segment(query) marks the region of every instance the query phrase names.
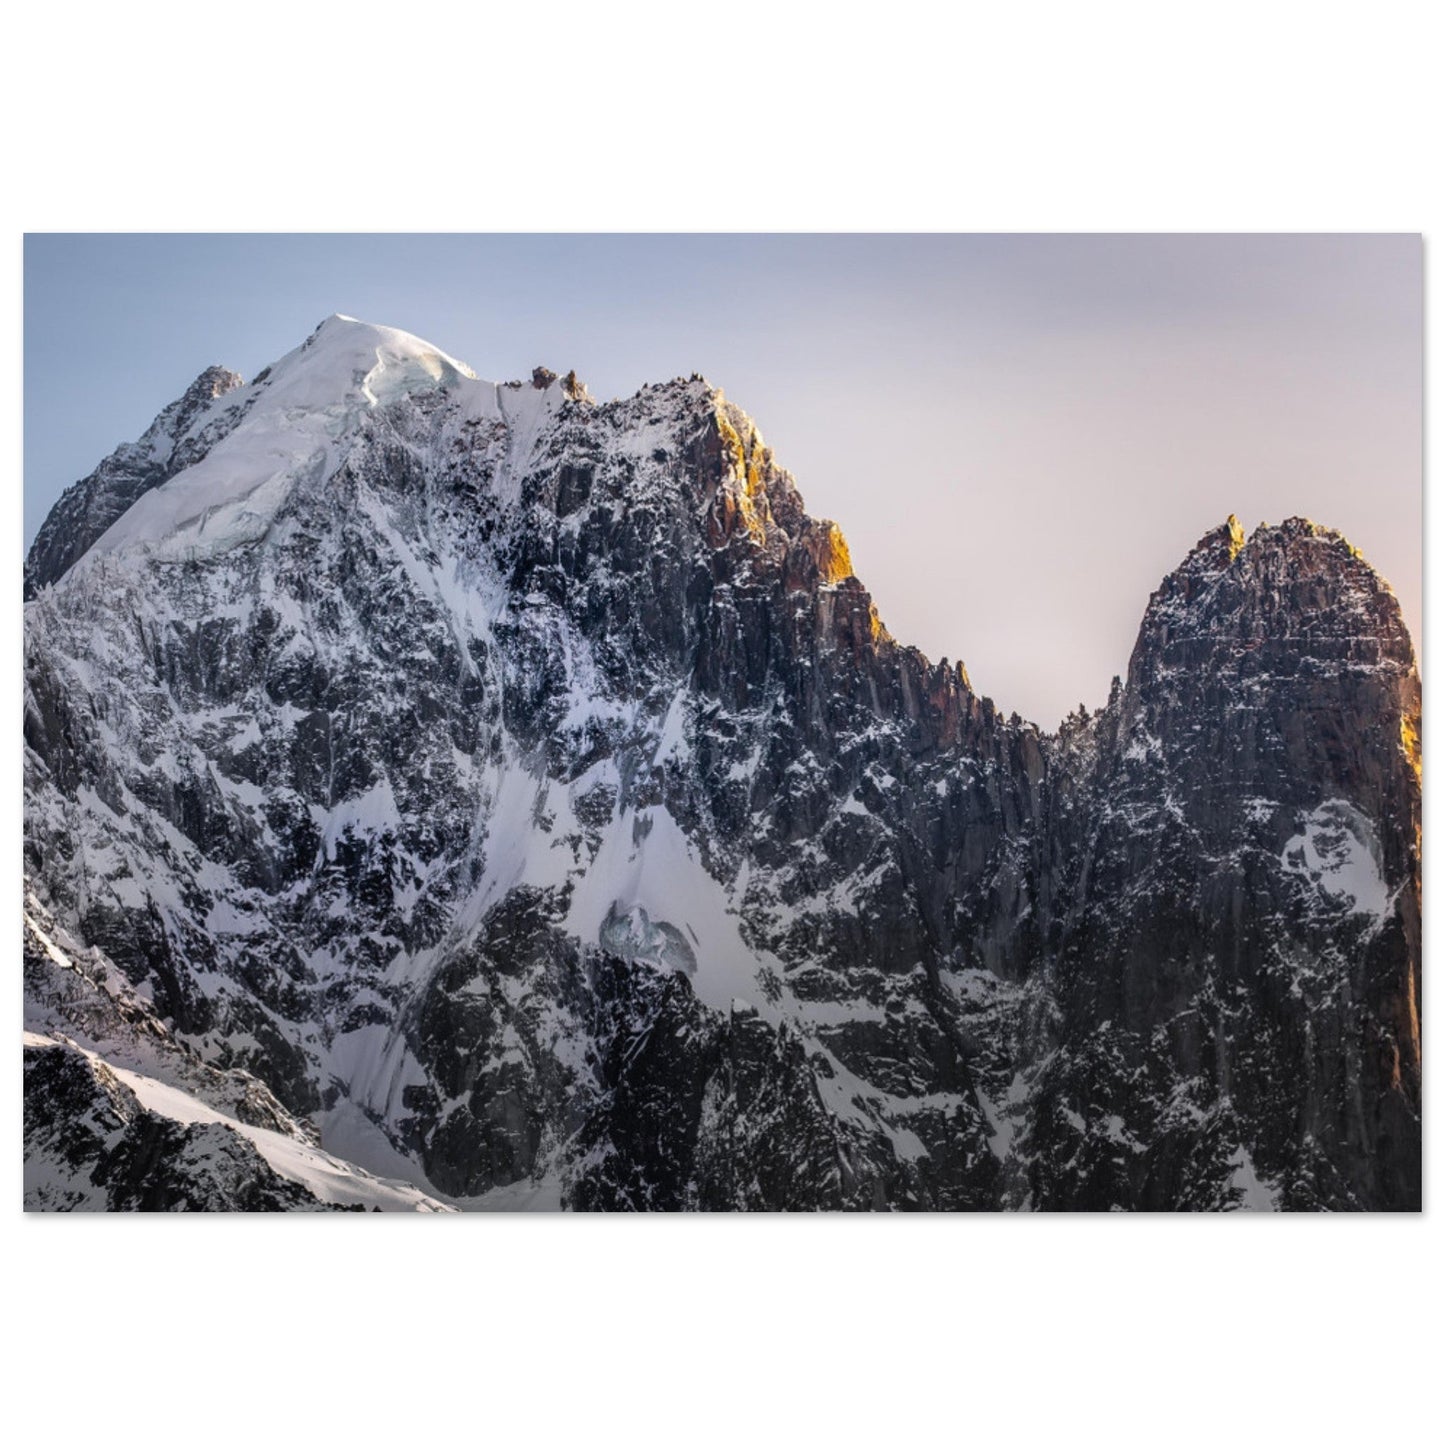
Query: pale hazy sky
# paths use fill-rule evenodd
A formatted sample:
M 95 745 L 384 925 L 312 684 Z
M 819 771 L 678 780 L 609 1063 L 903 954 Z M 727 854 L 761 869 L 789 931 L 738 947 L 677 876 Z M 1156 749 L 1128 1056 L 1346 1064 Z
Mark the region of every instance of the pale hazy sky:
M 25 533 L 27 545 L 56 496 L 123 440 L 130 440 L 207 365 L 220 362 L 250 377 L 337 311 L 416 332 L 495 381 L 528 375 L 535 364 L 576 371 L 598 398 L 630 394 L 645 382 L 700 371 L 752 415 L 815 514 L 836 520 L 891 632 L 933 656 L 964 661 L 978 690 L 1047 727 L 1080 701 L 1095 707 L 1125 667 L 1147 596 L 1198 537 L 1235 511 L 1247 529 L 1298 513 L 1343 530 L 1395 587 L 1419 650 L 1422 578 L 1422 242 L 1415 236 L 120 236 L 28 236 L 25 249 Z

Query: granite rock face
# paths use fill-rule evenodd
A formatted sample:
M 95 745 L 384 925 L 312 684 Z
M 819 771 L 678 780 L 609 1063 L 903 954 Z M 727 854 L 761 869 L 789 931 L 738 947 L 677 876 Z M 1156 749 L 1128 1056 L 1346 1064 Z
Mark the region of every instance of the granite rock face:
M 26 862 L 37 917 L 105 970 L 110 996 L 215 1069 L 255 1079 L 285 1116 L 366 1167 L 407 1165 L 432 1193 L 480 1208 L 1419 1208 L 1419 682 L 1392 594 L 1339 535 L 1296 520 L 1243 539 L 1233 522 L 1204 540 L 1150 600 L 1129 672 L 1106 708 L 1047 736 L 975 694 L 962 667 L 937 666 L 888 635 L 834 525 L 814 520 L 746 415 L 696 377 L 599 405 L 573 375 L 492 386 L 416 338 L 336 317 L 249 387 L 223 386 L 186 418 L 156 421 L 175 449 L 148 471 L 112 460 L 57 504 L 26 571 Z M 26 993 L 41 1032 L 72 1031 L 76 1013 L 36 986 Z
M 1034 1138 L 1054 1141 L 1033 1168 L 1037 1199 L 1070 1208 L 1134 1202 L 1157 1208 L 1220 1203 L 1218 1159 L 1227 1155 L 1239 1166 L 1227 1189 L 1267 1179 L 1280 1203 L 1295 1208 L 1416 1208 L 1420 1198 L 1419 677 L 1394 596 L 1340 535 L 1297 519 L 1244 539 L 1234 521 L 1204 539 L 1150 600 L 1124 687 L 1095 721 L 1089 770 L 1080 779 L 1089 836 L 1077 838 L 1071 900 L 1055 948 L 1062 1044 L 1030 1109 Z

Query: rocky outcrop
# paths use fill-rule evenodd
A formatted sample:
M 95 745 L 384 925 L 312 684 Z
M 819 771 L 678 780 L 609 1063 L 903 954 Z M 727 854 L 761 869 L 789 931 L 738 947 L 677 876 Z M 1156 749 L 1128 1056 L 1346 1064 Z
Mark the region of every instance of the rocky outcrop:
M 315 1126 L 288 1113 L 262 1081 L 245 1071 L 221 1069 L 203 1061 L 118 974 L 98 948 L 79 948 L 33 894 L 27 894 L 25 915 L 24 1208 L 51 1211 L 122 1211 L 437 1210 L 450 1207 L 409 1184 L 382 1179 L 322 1152 Z
M 358 1119 L 444 1193 L 482 1207 L 676 1208 L 1411 1208 L 1419 1201 L 1419 681 L 1393 596 L 1340 537 L 1296 520 L 1244 540 L 1233 523 L 1206 538 L 1151 599 L 1129 673 L 1104 709 L 1046 737 L 887 633 L 834 524 L 814 520 L 747 416 L 696 377 L 602 405 L 540 367 L 531 385 L 490 386 L 413 337 L 336 318 L 254 385 L 219 398 L 189 426 L 207 441 L 205 465 L 132 502 L 121 523 L 26 608 L 27 865 L 39 903 L 210 1067 L 251 1074 L 326 1141 Z
M 1125 686 L 1095 725 L 1097 760 L 1085 787 L 1073 904 L 1059 922 L 1058 973 L 1063 1041 L 1030 1117 L 1035 1136 L 1049 1142 L 1035 1168 L 1038 1195 L 1068 1207 L 1140 1202 L 1158 1208 L 1199 1197 L 1189 1182 L 1203 1151 L 1238 1156 L 1239 1174 L 1264 1177 L 1282 1204 L 1306 1208 L 1417 1208 L 1420 1195 L 1419 679 L 1395 597 L 1341 535 L 1300 519 L 1259 529 L 1247 543 L 1233 520 L 1204 539 L 1150 600 Z M 1061 1114 L 1084 1120 L 1082 1128 L 1058 1127 Z
M 148 1111 L 108 1066 L 67 1045 L 47 1040 L 26 1043 L 24 1054 L 24 1096 L 26 1208 L 52 1210 L 276 1212 L 321 1208 L 309 1191 L 274 1172 L 249 1140 L 220 1122 L 184 1124 Z
M 28 602 L 41 587 L 58 580 L 139 497 L 201 458 L 216 434 L 197 424 L 212 402 L 243 385 L 241 376 L 217 366 L 203 371 L 182 396 L 163 410 L 138 441 L 121 445 L 88 477 L 70 486 L 47 516 L 30 549 L 24 569 L 24 595 Z

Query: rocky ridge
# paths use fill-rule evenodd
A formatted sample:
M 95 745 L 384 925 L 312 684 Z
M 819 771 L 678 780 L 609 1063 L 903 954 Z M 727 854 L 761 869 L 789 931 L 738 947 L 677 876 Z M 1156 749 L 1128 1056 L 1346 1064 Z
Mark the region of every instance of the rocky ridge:
M 1340 536 L 1296 519 L 1245 539 L 1233 522 L 1203 540 L 1151 599 L 1128 673 L 1105 708 L 1045 736 L 888 635 L 834 525 L 814 520 L 747 416 L 697 377 L 598 404 L 573 376 L 494 386 L 416 338 L 336 317 L 247 388 L 208 373 L 148 431 L 144 467 L 124 448 L 57 504 L 26 569 L 26 858 L 38 928 L 87 952 L 123 1022 L 105 1023 L 26 968 L 31 1026 L 105 1050 L 159 1027 L 195 1061 L 179 1084 L 235 1120 L 251 1082 L 268 1092 L 274 1125 L 471 1208 L 1419 1208 L 1419 677 L 1393 595 Z

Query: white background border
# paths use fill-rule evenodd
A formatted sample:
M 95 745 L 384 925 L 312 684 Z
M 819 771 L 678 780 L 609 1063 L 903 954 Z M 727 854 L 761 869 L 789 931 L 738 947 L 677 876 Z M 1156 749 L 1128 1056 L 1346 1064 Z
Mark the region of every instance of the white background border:
M 631 3 L 530 6 L 259 3 L 215 9 L 143 2 L 127 6 L 74 4 L 12 20 L 5 108 L 10 345 L 5 352 L 7 586 L 18 603 L 20 559 L 20 234 L 27 230 L 826 230 L 1425 230 L 1428 250 L 1439 207 L 1440 51 L 1425 4 L 1128 3 L 857 7 L 743 2 L 716 8 Z M 454 1438 L 906 1439 L 1005 1432 L 1014 1440 L 1356 1440 L 1424 1426 L 1439 1334 L 1440 1230 L 1437 1219 L 845 1219 L 87 1220 L 19 1217 L 18 1086 L 9 1095 L 4 1244 L 11 1422 L 61 1439 Z M 19 890 L 19 747 L 5 758 L 11 813 L 0 871 Z M 18 719 L 20 608 L 3 624 L 5 693 Z M 76 357 L 76 405 L 96 381 Z

